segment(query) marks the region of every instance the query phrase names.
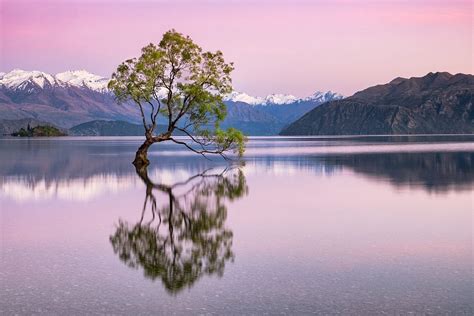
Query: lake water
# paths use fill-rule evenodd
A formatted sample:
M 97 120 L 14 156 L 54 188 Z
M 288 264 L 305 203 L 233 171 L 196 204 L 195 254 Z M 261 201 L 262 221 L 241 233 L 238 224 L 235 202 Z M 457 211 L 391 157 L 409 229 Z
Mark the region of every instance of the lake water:
M 385 313 L 390 315 L 437 314 L 473 315 L 473 234 L 474 136 L 426 136 L 417 137 L 251 138 L 244 162 L 227 163 L 217 158 L 209 161 L 168 143 L 152 147 L 150 168 L 137 174 L 131 163 L 141 138 L 0 139 L 0 314 L 46 314 L 50 315 L 93 314 L 355 314 L 368 315 Z

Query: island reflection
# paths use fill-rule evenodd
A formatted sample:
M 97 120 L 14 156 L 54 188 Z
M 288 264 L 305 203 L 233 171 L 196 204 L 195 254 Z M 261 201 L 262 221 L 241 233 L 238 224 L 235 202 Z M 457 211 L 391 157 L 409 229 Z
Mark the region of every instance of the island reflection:
M 186 288 L 191 288 L 203 275 L 212 275 L 223 276 L 226 262 L 233 261 L 235 256 L 232 250 L 233 232 L 226 227 L 227 209 L 226 203 L 249 194 L 245 176 L 239 167 L 229 167 L 221 170 L 208 169 L 191 177 L 187 180 L 170 185 L 152 181 L 145 167 L 136 172 L 145 185 L 145 196 L 139 219 L 135 224 L 119 220 L 114 233 L 109 237 L 114 252 L 125 265 L 137 269 L 143 269 L 145 277 L 154 281 L 159 279 L 169 294 L 176 294 Z

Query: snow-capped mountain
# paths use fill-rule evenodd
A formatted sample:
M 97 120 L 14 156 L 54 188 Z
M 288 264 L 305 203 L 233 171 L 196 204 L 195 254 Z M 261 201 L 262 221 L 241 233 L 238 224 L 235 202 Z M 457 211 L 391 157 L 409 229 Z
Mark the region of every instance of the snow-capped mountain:
M 317 92 L 305 98 L 298 98 L 292 95 L 276 94 L 269 95 L 265 97 L 253 97 L 244 93 L 234 92 L 224 99 L 227 106 L 227 117 L 223 125 L 230 127 L 239 127 L 250 135 L 276 135 L 284 127 L 302 116 L 309 111 L 326 102 L 334 100 L 341 99 L 342 95 L 330 91 L 326 92 Z
M 37 71 L 27 71 L 16 69 L 2 75 L 0 80 L 0 84 L 10 89 L 25 89 L 30 83 L 35 84 L 40 87 L 44 89 L 45 84 L 54 85 L 56 82 L 55 78 L 49 74 L 43 72 Z
M 280 94 L 272 94 L 265 97 L 257 97 L 251 96 L 245 93 L 235 91 L 225 97 L 224 101 L 238 102 L 242 102 L 253 105 L 257 105 L 280 104 L 287 104 L 292 103 L 299 99 L 292 95 Z
M 238 102 L 242 102 L 253 105 L 280 105 L 303 102 L 311 101 L 315 101 L 323 103 L 331 100 L 344 98 L 343 96 L 337 93 L 330 91 L 326 92 L 322 92 L 318 91 L 311 95 L 307 97 L 303 98 L 298 98 L 292 95 L 288 94 L 271 94 L 264 97 L 257 97 L 251 96 L 245 93 L 235 91 L 230 94 L 224 98 L 224 101 Z
M 109 79 L 90 73 L 84 70 L 77 71 L 68 71 L 56 74 L 55 79 L 62 83 L 80 87 L 87 87 L 93 90 L 98 91 L 103 91 L 107 90 L 107 86 L 109 81 Z
M 98 119 L 113 120 L 127 120 L 135 122 L 139 121 L 139 116 L 134 105 L 127 103 L 118 105 L 113 95 L 107 91 L 108 79 L 90 73 L 86 71 L 69 71 L 53 75 L 39 71 L 28 71 L 16 69 L 6 73 L 0 74 L 0 119 L 12 120 L 27 119 L 34 119 L 52 123 L 57 126 L 68 128 L 81 123 Z
M 90 73 L 84 70 L 74 71 L 67 71 L 53 75 L 39 71 L 27 71 L 19 69 L 15 69 L 7 73 L 0 73 L 0 86 L 2 85 L 12 90 L 21 89 L 19 90 L 31 89 L 32 85 L 43 89 L 47 87 L 59 86 L 64 87 L 69 86 L 73 86 L 92 89 L 91 90 L 102 92 L 106 90 L 109 79 Z
M 301 99 L 301 101 L 316 101 L 322 103 L 330 101 L 344 98 L 344 96 L 338 93 L 330 91 L 324 92 L 323 92 L 318 91 L 313 94 L 312 95 L 305 98 Z
M 251 96 L 245 93 L 242 93 L 235 91 L 227 95 L 224 99 L 224 101 L 241 102 L 253 105 L 260 104 L 264 103 L 264 98 Z
M 10 89 L 25 89 L 33 84 L 40 88 L 44 88 L 47 86 L 72 86 L 86 88 L 100 92 L 108 92 L 107 86 L 110 79 L 97 75 L 93 74 L 84 70 L 68 71 L 63 72 L 53 75 L 39 71 L 27 71 L 19 69 L 15 69 L 7 73 L 0 72 L 0 84 Z M 335 99 L 342 98 L 342 95 L 330 91 L 326 92 L 317 91 L 313 95 L 303 98 L 298 98 L 289 94 L 271 94 L 264 97 L 259 97 L 251 96 L 245 93 L 234 91 L 225 97 L 223 101 L 242 102 L 253 105 L 268 105 L 272 104 L 277 105 L 289 104 L 297 102 L 312 101 L 324 102 Z

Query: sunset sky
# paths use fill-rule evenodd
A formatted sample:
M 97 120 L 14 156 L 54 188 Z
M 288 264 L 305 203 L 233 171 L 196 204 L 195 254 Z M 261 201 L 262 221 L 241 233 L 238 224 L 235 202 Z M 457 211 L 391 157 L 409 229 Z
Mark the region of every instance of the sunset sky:
M 6 72 L 17 68 L 55 73 L 67 70 L 83 69 L 108 77 L 122 60 L 139 55 L 141 47 L 151 42 L 158 42 L 164 32 L 172 28 L 189 35 L 206 50 L 222 50 L 227 60 L 235 63 L 236 70 L 233 74 L 234 89 L 258 96 L 274 93 L 287 93 L 305 97 L 317 90 L 331 90 L 347 95 L 374 84 L 387 82 L 396 77 L 421 76 L 431 71 L 440 71 L 473 73 L 473 14 L 472 1 L 293 1 L 225 1 L 211 0 L 179 1 L 117 1 L 107 0 L 66 1 L 0 0 L 0 71 Z

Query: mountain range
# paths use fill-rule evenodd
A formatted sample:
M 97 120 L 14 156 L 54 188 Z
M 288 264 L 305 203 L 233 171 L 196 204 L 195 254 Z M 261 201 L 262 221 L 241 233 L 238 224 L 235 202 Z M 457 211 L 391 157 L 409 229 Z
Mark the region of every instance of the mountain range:
M 68 129 L 80 124 L 95 121 L 87 126 L 87 133 L 92 133 L 91 126 L 97 127 L 96 132 L 100 130 L 116 130 L 121 129 L 121 133 L 135 134 L 135 130 L 129 133 L 124 131 L 129 126 L 125 123 L 140 124 L 141 120 L 138 109 L 133 103 L 117 104 L 113 94 L 107 89 L 108 79 L 88 72 L 84 70 L 63 72 L 54 75 L 39 71 L 28 71 L 16 69 L 7 73 L 0 73 L 0 116 L 2 120 L 9 120 L 8 126 L 12 127 L 12 121 L 27 122 L 23 119 L 32 119 L 36 121 L 47 122 L 59 127 Z M 276 135 L 283 128 L 310 110 L 327 101 L 341 99 L 342 95 L 330 92 L 317 92 L 307 98 L 297 98 L 291 95 L 274 94 L 263 97 L 255 97 L 239 92 L 234 92 L 224 98 L 228 113 L 226 119 L 223 123 L 223 127 L 234 127 L 240 129 L 248 135 Z M 99 127 L 106 121 L 120 121 L 110 129 L 111 124 L 107 122 L 107 127 Z
M 136 108 L 131 104 L 125 104 L 117 105 L 113 95 L 106 90 L 108 80 L 84 71 L 67 72 L 53 75 L 37 71 L 25 71 L 17 69 L 5 74 L 0 74 L 0 118 L 11 120 L 29 118 L 48 122 L 60 127 L 68 128 L 81 123 L 98 119 L 134 121 L 138 122 L 138 114 Z
M 343 135 L 406 134 L 474 134 L 474 76 L 469 74 L 459 74 L 453 75 L 446 72 L 429 73 L 423 77 L 397 78 L 388 83 L 371 87 L 356 93 L 354 95 L 341 100 L 330 101 L 310 111 L 282 131 L 280 135 Z
M 290 95 L 270 95 L 264 98 L 258 98 L 254 101 L 247 99 L 247 102 L 239 101 L 239 98 L 226 98 L 225 101 L 227 108 L 227 116 L 223 123 L 223 127 L 235 127 L 242 130 L 248 135 L 276 135 L 285 127 L 309 111 L 328 101 L 342 99 L 342 95 L 330 91 L 324 93 L 318 91 L 309 97 L 297 99 Z
M 224 98 L 227 108 L 227 115 L 222 127 L 235 127 L 250 135 L 326 135 L 401 134 L 435 134 L 474 133 L 474 110 L 473 106 L 474 84 L 474 76 L 469 74 L 450 74 L 446 72 L 435 72 L 421 77 L 397 78 L 386 84 L 375 85 L 346 98 L 334 92 L 317 92 L 310 96 L 303 98 L 282 94 L 273 94 L 263 97 L 255 97 L 242 92 L 233 92 Z M 0 134 L 9 134 L 28 124 L 32 127 L 39 125 L 50 124 L 69 131 L 70 135 L 141 135 L 141 120 L 138 109 L 131 103 L 117 104 L 113 95 L 107 88 L 109 79 L 83 71 L 70 71 L 52 75 L 38 71 L 26 71 L 17 69 L 7 73 L 0 73 Z

